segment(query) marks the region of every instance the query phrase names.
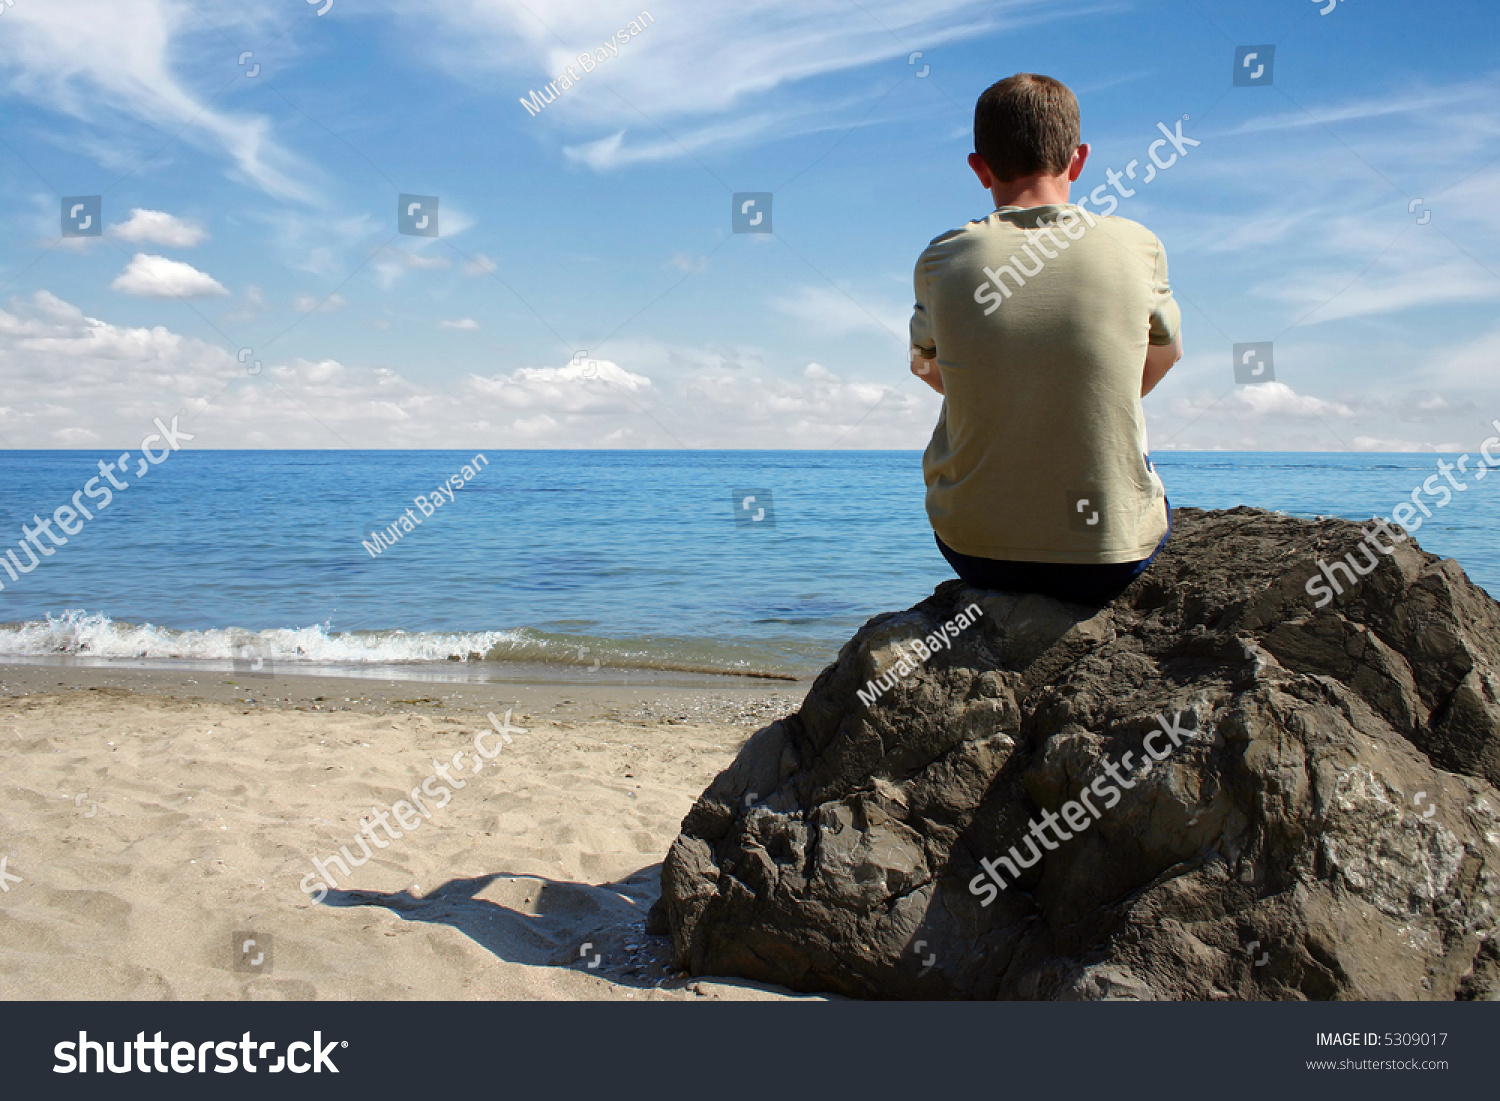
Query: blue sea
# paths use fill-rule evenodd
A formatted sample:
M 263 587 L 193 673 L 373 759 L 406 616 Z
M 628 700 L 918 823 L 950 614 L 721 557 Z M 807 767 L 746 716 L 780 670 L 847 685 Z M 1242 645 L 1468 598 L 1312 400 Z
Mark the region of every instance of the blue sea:
M 106 508 L 84 495 L 94 518 L 68 520 L 75 533 L 16 581 L 0 571 L 0 660 L 214 664 L 255 657 L 286 671 L 428 670 L 434 673 L 527 671 L 666 670 L 806 677 L 831 661 L 850 634 L 873 614 L 908 607 L 950 576 L 925 521 L 919 452 L 645 452 L 496 450 L 478 464 L 470 451 L 180 451 L 154 466 L 114 474 L 124 484 Z M 1436 471 L 1437 454 L 1209 453 L 1154 455 L 1173 504 L 1215 508 L 1247 504 L 1301 516 L 1330 515 L 1359 520 L 1385 514 Z M 68 504 L 113 456 L 77 451 L 0 451 L 0 555 L 21 543 L 23 525 Z M 1476 582 L 1500 593 L 1500 477 L 1471 483 L 1417 533 L 1423 548 L 1458 560 Z M 372 531 L 393 532 L 401 538 L 374 556 Z

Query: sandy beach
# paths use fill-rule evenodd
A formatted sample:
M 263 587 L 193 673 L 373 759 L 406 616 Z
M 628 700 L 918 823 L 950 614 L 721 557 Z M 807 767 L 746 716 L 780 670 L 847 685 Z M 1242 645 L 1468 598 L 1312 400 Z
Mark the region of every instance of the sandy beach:
M 0 999 L 672 999 L 785 997 L 784 991 L 673 974 L 667 939 L 644 934 L 645 914 L 657 896 L 659 864 L 692 802 L 757 727 L 795 708 L 805 688 L 784 684 L 699 689 L 613 685 L 444 684 L 299 676 L 249 678 L 216 672 L 11 665 L 0 667 L 0 857 L 5 860 L 0 907 Z M 305 888 L 314 863 L 348 849 L 358 859 L 361 822 L 416 795 L 441 763 L 450 773 L 449 800 L 398 811 L 410 829 L 370 830 L 372 856 L 315 902 Z M 505 745 L 487 716 L 507 713 L 515 733 Z

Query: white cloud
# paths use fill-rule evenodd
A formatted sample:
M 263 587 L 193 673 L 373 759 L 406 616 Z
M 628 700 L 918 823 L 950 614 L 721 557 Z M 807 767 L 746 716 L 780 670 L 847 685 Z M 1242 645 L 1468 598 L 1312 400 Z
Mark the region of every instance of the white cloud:
M 829 131 L 847 132 L 860 127 L 878 125 L 887 121 L 884 117 L 872 116 L 851 119 L 844 113 L 862 97 L 851 97 L 847 100 L 833 101 L 819 98 L 783 109 L 736 114 L 732 117 L 694 126 L 666 137 L 659 137 L 653 129 L 651 137 L 626 144 L 626 128 L 594 141 L 563 146 L 563 154 L 569 161 L 587 166 L 600 173 L 619 167 L 671 160 L 714 147 L 741 147 L 758 142 L 808 136 Z
M 1294 274 L 1278 274 L 1251 288 L 1252 292 L 1293 306 L 1293 314 L 1307 324 L 1374 315 L 1382 316 L 1441 303 L 1494 300 L 1500 297 L 1500 283 L 1476 272 L 1474 264 L 1460 254 L 1446 256 L 1439 260 L 1420 260 L 1405 251 L 1393 250 L 1384 257 L 1353 279 L 1347 271 L 1314 270 L 1310 265 Z
M 221 321 L 230 324 L 242 324 L 256 320 L 267 306 L 263 292 L 253 284 L 248 284 L 242 293 L 242 307 L 222 316 Z
M 188 432 L 202 432 L 196 447 L 439 447 L 492 445 L 497 438 L 537 447 L 922 448 L 931 432 L 941 401 L 894 360 L 888 369 L 835 369 L 824 360 L 775 364 L 759 349 L 727 346 L 677 347 L 646 339 L 616 342 L 612 357 L 426 380 L 412 372 L 330 359 L 277 361 L 258 350 L 265 370 L 252 379 L 229 349 L 161 328 L 119 326 L 89 316 L 44 290 L 0 310 L 0 435 L 14 447 L 135 446 L 152 417 L 186 408 Z M 1205 387 L 1197 397 L 1146 400 L 1152 443 L 1157 449 L 1386 450 L 1475 449 L 1500 407 L 1491 380 L 1475 379 L 1483 389 L 1385 392 L 1369 388 L 1313 397 L 1279 382 L 1239 388 Z M 1213 355 L 1162 385 L 1179 388 L 1223 376 L 1228 368 Z M 1416 430 L 1402 415 L 1408 408 L 1434 420 Z
M 106 132 L 122 117 L 140 121 L 168 134 L 181 132 L 186 140 L 215 145 L 230 157 L 238 174 L 271 196 L 310 201 L 312 190 L 294 177 L 306 171 L 271 138 L 266 118 L 228 114 L 200 98 L 186 86 L 172 64 L 189 34 L 203 35 L 221 49 L 224 29 L 255 30 L 272 24 L 277 17 L 268 9 L 258 12 L 249 4 L 210 3 L 211 19 L 191 5 L 168 0 L 51 0 L 6 7 L 0 52 L 10 89 L 47 109 L 69 114 Z M 278 43 L 281 50 L 290 48 L 292 35 Z
M 1378 119 L 1385 120 L 1394 116 L 1448 112 L 1457 104 L 1474 102 L 1493 97 L 1495 90 L 1493 83 L 1478 82 L 1441 89 L 1416 89 L 1404 84 L 1399 91 L 1387 95 L 1358 100 L 1334 107 L 1322 107 L 1310 112 L 1294 106 L 1280 113 L 1260 115 L 1226 132 L 1225 136 L 1282 130 L 1329 126 L 1334 124 Z
M 1172 396 L 1165 404 L 1168 417 L 1162 417 L 1162 401 L 1148 399 L 1145 405 L 1153 441 L 1164 446 L 1171 442 L 1187 447 L 1223 445 L 1232 448 L 1239 446 L 1225 437 L 1227 431 L 1241 432 L 1240 441 L 1259 440 L 1264 431 L 1279 432 L 1300 422 L 1315 421 L 1326 425 L 1328 421 L 1353 418 L 1357 413 L 1349 405 L 1300 394 L 1281 381 L 1235 387 L 1228 395 L 1215 395 L 1206 391 L 1191 397 Z M 1205 432 L 1198 443 L 1180 443 L 1179 432 L 1194 426 Z
M 1489 416 L 1500 415 L 1500 395 L 1494 392 L 1500 377 L 1495 365 L 1500 362 L 1500 327 L 1494 327 L 1452 348 L 1434 348 L 1419 373 L 1424 381 L 1433 386 L 1448 389 L 1482 386 L 1490 391 Z
M 85 315 L 81 310 L 44 290 L 0 311 L 0 383 L 5 391 L 26 396 L 13 402 L 0 415 L 0 427 L 16 446 L 48 447 L 102 441 L 132 446 L 124 441 L 134 433 L 136 442 L 153 417 L 174 412 L 193 400 L 206 401 L 222 388 L 225 380 L 241 373 L 232 355 L 223 348 L 158 328 L 121 327 Z M 71 439 L 64 434 L 69 429 L 77 430 Z
M 1463 452 L 1463 447 L 1455 443 L 1447 442 L 1436 444 L 1400 439 L 1392 439 L 1359 435 L 1354 437 L 1352 443 L 1355 450 L 1363 452 Z
M 1235 400 L 1254 415 L 1263 417 L 1270 416 L 1308 418 L 1331 417 L 1349 418 L 1355 415 L 1354 410 L 1345 404 L 1327 401 L 1307 395 L 1300 395 L 1280 381 L 1241 386 L 1235 392 Z
M 446 74 L 489 88 L 503 88 L 519 120 L 528 117 L 518 101 L 572 66 L 579 72 L 578 53 L 598 48 L 621 28 L 628 30 L 619 50 L 543 110 L 551 134 L 560 128 L 583 139 L 567 143 L 567 157 L 600 170 L 638 162 L 679 158 L 708 147 L 734 146 L 835 126 L 848 130 L 868 112 L 868 100 L 855 109 L 824 96 L 799 105 L 776 93 L 800 82 L 881 63 L 903 64 L 911 50 L 1059 18 L 1084 18 L 1090 11 L 1123 6 L 1112 0 L 1066 11 L 1046 0 L 934 0 L 915 6 L 900 0 L 868 0 L 856 5 L 807 4 L 801 0 L 759 0 L 749 8 L 696 3 L 689 0 L 658 0 L 638 35 L 627 34 L 633 13 L 593 0 L 550 0 L 542 15 L 530 0 L 460 0 L 415 12 L 408 3 L 382 0 L 401 25 L 402 40 L 423 49 Z M 778 100 L 746 112 L 746 99 Z M 645 136 L 638 145 L 629 138 L 636 130 Z M 674 135 L 663 139 L 658 124 Z M 698 120 L 681 127 L 673 120 Z
M 452 267 L 451 261 L 442 255 L 431 255 L 418 250 L 392 246 L 382 250 L 379 257 L 372 263 L 377 282 L 383 289 L 390 289 L 408 271 L 442 270 Z
M 330 313 L 339 311 L 348 305 L 347 300 L 337 292 L 324 298 L 308 294 L 302 294 L 295 297 L 292 303 L 292 309 L 299 313 L 309 313 L 313 312 Z
M 180 219 L 168 213 L 134 207 L 128 220 L 108 228 L 111 235 L 130 243 L 150 243 L 169 247 L 186 248 L 195 247 L 207 238 L 208 234 L 203 226 L 193 221 Z
M 495 262 L 482 253 L 478 253 L 469 261 L 464 264 L 462 270 L 464 274 L 472 276 L 479 276 L 492 273 L 497 270 L 498 266 Z
M 1472 413 L 1477 410 L 1476 404 L 1470 399 L 1454 402 L 1444 395 L 1429 391 L 1410 392 L 1393 403 L 1393 412 L 1403 420 L 1411 422 L 1429 422 L 1460 414 Z
M 266 360 L 261 375 L 249 378 L 230 350 L 160 328 L 127 328 L 89 317 L 68 303 L 42 291 L 0 312 L 0 389 L 9 396 L 0 413 L 0 432 L 15 447 L 134 446 L 153 417 L 185 408 L 184 428 L 199 437 L 190 447 L 412 447 L 493 446 L 496 439 L 536 447 L 746 447 L 921 446 L 936 416 L 937 398 L 898 375 L 894 386 L 845 379 L 812 363 L 792 379 L 711 366 L 723 353 L 642 351 L 649 360 L 693 362 L 693 374 L 658 385 L 647 372 L 599 358 L 424 384 L 394 369 L 323 360 Z
M 622 410 L 630 408 L 630 398 L 652 389 L 651 378 L 631 372 L 608 360 L 581 359 L 561 367 L 521 368 L 511 373 L 487 377 L 469 376 L 464 389 L 477 398 L 494 398 L 509 407 L 531 409 L 539 406 L 569 412 L 597 411 L 605 408 Z
M 225 296 L 229 293 L 218 281 L 188 264 L 163 257 L 137 252 L 124 270 L 110 285 L 113 290 L 144 297 L 165 298 L 183 298 Z
M 465 331 L 476 331 L 480 329 L 480 325 L 476 320 L 469 318 L 454 320 L 443 319 L 438 322 L 438 328 Z

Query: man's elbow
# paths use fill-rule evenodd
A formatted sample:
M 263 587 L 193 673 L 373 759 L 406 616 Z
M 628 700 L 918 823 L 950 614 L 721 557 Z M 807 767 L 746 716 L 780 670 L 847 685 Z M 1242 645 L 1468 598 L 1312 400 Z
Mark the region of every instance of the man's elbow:
M 1182 338 L 1179 332 L 1169 345 L 1160 346 L 1159 357 L 1166 367 L 1171 367 L 1181 360 L 1183 356 L 1183 349 Z

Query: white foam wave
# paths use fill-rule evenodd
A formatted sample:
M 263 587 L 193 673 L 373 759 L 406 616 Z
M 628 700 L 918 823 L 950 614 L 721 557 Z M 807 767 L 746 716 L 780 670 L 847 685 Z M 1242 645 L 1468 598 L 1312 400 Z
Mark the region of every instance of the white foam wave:
M 402 631 L 331 633 L 327 625 L 255 631 L 237 628 L 177 631 L 155 625 L 119 623 L 102 614 L 68 611 L 42 620 L 0 627 L 0 656 L 33 656 L 66 655 L 97 658 L 228 660 L 258 657 L 276 662 L 326 664 L 394 664 L 477 659 L 497 644 L 517 641 L 517 631 L 494 631 L 459 633 L 410 633 Z

